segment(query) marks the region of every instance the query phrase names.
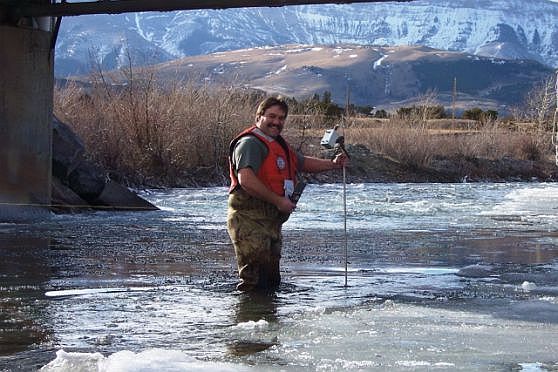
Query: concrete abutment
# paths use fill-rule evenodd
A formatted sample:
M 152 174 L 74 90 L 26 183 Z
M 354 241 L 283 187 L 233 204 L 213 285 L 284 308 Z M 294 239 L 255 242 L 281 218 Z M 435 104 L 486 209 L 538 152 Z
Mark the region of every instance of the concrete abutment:
M 16 222 L 44 218 L 50 214 L 49 209 L 51 198 L 52 111 L 53 91 L 53 52 L 51 52 L 52 32 L 36 29 L 15 27 L 2 25 L 0 29 L 0 222 Z

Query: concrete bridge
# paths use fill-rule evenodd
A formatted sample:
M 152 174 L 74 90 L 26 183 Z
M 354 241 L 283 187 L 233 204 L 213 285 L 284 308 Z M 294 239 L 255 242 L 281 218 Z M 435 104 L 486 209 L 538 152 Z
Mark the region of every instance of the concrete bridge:
M 291 5 L 337 3 L 372 2 L 388 2 L 388 0 L 348 1 L 339 0 L 335 1 L 313 0 L 306 1 L 290 0 L 103 0 L 96 1 L 48 0 L 0 0 L 0 222 L 26 221 L 48 217 L 51 200 L 52 124 L 54 72 L 54 49 L 62 17 L 89 14 L 206 9 L 217 9 L 247 7 L 275 7 Z

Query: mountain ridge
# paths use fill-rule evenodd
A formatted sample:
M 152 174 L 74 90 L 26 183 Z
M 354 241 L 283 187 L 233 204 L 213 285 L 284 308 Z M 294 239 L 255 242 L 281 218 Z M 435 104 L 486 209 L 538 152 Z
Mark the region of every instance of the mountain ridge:
M 416 0 L 408 3 L 373 3 L 288 6 L 277 8 L 251 8 L 165 12 L 133 13 L 118 15 L 83 16 L 63 19 L 55 54 L 55 69 L 58 77 L 87 71 L 93 59 L 106 70 L 129 64 L 128 58 L 132 57 L 137 64 L 159 63 L 183 57 L 251 47 L 274 46 L 285 44 L 324 45 L 349 44 L 390 46 L 405 45 L 420 45 L 442 50 L 459 51 L 475 55 L 509 59 L 532 59 L 553 67 L 558 67 L 558 3 L 546 0 L 519 1 L 458 0 L 452 1 Z
M 346 89 L 350 89 L 352 103 L 362 106 L 371 106 L 391 110 L 415 104 L 423 104 L 425 99 L 431 100 L 430 104 L 441 104 L 447 107 L 453 106 L 459 111 L 476 107 L 504 112 L 522 103 L 525 93 L 529 91 L 534 83 L 549 77 L 552 70 L 535 61 L 525 60 L 507 60 L 476 56 L 459 52 L 442 51 L 422 46 L 408 46 L 388 47 L 349 45 L 326 47 L 293 44 L 281 46 L 252 48 L 187 57 L 139 69 L 134 75 L 138 78 L 154 78 L 162 84 L 183 81 L 187 85 L 211 84 L 246 88 L 281 94 L 299 99 L 329 92 L 334 102 L 345 103 Z M 125 83 L 126 75 L 115 72 L 109 75 L 115 84 Z

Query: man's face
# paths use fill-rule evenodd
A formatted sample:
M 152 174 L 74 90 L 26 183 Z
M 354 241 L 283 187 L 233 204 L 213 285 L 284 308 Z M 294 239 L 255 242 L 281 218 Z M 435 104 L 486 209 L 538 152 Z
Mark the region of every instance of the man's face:
M 280 106 L 276 105 L 270 107 L 257 119 L 256 126 L 262 130 L 266 135 L 273 137 L 277 137 L 281 132 L 284 126 L 286 118 L 286 114 Z

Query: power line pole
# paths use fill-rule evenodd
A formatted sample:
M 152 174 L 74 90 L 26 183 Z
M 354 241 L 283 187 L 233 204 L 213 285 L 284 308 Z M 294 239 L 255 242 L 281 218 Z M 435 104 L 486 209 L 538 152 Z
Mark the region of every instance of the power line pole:
M 452 95 L 452 119 L 455 120 L 456 116 L 456 107 L 457 89 L 457 79 L 458 78 L 454 77 Z

